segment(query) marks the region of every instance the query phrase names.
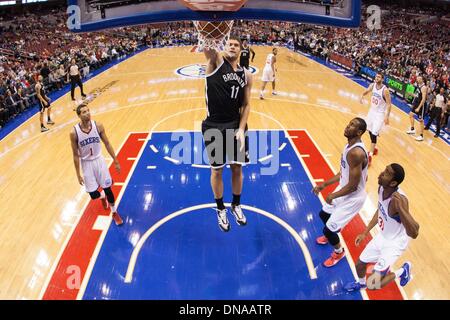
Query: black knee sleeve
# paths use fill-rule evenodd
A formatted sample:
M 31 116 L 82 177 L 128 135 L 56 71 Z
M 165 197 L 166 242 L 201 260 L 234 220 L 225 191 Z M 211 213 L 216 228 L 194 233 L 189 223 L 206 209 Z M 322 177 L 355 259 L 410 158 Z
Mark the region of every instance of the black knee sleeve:
M 369 132 L 370 138 L 372 143 L 375 144 L 377 143 L 377 136 L 372 134 L 369 130 Z
M 115 198 L 113 193 L 110 187 L 109 188 L 105 188 L 104 191 L 107 199 L 109 203 L 115 203 Z
M 326 224 L 331 215 L 322 210 L 321 210 L 319 214 L 320 217 L 324 224 Z
M 331 245 L 334 246 L 338 244 L 339 244 L 340 240 L 338 234 L 334 232 L 333 232 L 326 227 L 328 226 L 325 226 L 323 230 L 323 233 L 326 237 Z
M 91 198 L 92 199 L 94 200 L 99 198 L 100 196 L 100 192 L 98 191 L 93 191 L 95 192 L 90 192 L 89 194 Z

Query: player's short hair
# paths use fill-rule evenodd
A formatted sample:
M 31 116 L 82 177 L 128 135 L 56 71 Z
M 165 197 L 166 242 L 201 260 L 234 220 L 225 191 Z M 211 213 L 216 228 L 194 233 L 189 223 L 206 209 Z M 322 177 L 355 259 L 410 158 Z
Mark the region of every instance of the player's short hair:
M 80 104 L 76 109 L 76 112 L 78 116 L 81 114 L 81 110 L 83 107 L 87 107 L 88 105 L 85 103 Z
M 227 40 L 234 40 L 239 42 L 240 46 L 242 46 L 242 42 L 240 37 L 237 35 L 230 35 L 229 39 Z
M 394 163 L 390 164 L 390 165 L 394 172 L 394 176 L 393 181 L 397 181 L 397 185 L 400 185 L 403 181 L 405 177 L 405 173 L 404 169 L 400 164 L 396 163 Z
M 359 125 L 358 129 L 362 131 L 362 134 L 361 135 L 365 133 L 367 129 L 367 124 L 365 120 L 359 117 L 354 118 L 358 121 Z
M 384 74 L 381 72 L 377 72 L 376 75 L 380 75 L 383 79 L 384 78 Z

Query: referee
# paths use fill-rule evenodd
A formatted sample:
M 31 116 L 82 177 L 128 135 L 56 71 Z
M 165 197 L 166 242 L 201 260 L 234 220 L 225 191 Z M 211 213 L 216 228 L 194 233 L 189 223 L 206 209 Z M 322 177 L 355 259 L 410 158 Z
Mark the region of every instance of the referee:
M 71 61 L 71 66 L 70 66 L 68 75 L 69 75 L 71 86 L 71 95 L 72 101 L 75 101 L 74 95 L 76 86 L 77 84 L 80 88 L 82 97 L 85 98 L 86 96 L 83 91 L 83 87 L 80 74 L 79 69 L 74 58 Z

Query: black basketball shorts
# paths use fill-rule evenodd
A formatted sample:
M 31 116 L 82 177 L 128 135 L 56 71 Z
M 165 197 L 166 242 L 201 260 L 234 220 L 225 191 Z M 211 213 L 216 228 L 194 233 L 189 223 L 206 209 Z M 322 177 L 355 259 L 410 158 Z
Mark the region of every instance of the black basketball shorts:
M 44 105 L 39 99 L 39 112 L 42 113 L 46 110 L 45 109 L 50 107 L 50 103 L 48 101 L 46 105 Z
M 202 132 L 208 156 L 209 162 L 212 168 L 218 169 L 223 167 L 227 164 L 239 164 L 244 165 L 250 162 L 249 159 L 249 145 L 247 132 L 248 128 L 245 129 L 245 144 L 244 149 L 240 152 L 241 143 L 237 140 L 235 136 L 239 127 L 239 121 L 235 121 L 226 123 L 217 123 L 206 120 L 202 122 Z

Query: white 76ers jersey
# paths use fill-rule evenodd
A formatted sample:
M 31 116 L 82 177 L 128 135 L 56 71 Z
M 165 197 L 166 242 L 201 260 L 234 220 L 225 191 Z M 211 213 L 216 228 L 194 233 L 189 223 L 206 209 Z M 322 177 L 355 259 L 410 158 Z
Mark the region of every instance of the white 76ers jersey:
M 272 59 L 274 56 L 275 55 L 271 53 L 269 54 L 268 55 L 266 59 L 266 66 L 264 67 L 270 68 L 272 64 Z
M 88 133 L 81 130 L 80 123 L 74 126 L 77 135 L 78 143 L 78 151 L 80 158 L 84 161 L 95 160 L 101 156 L 101 140 L 97 128 L 95 121 L 91 120 L 91 129 Z
M 340 180 L 339 184 L 341 188 L 348 184 L 349 180 L 349 170 L 350 172 L 349 164 L 347 160 L 347 156 L 350 151 L 355 148 L 358 147 L 364 150 L 367 160 L 367 152 L 363 143 L 359 142 L 348 148 L 348 143 L 345 147 L 341 157 Z M 349 195 L 355 195 L 365 193 L 365 188 L 367 180 L 367 175 L 368 165 L 366 160 L 366 166 L 363 168 L 361 177 L 356 191 Z
M 386 111 L 386 102 L 384 99 L 383 92 L 385 88 L 383 84 L 381 89 L 377 89 L 377 85 L 374 83 L 373 90 L 372 88 L 371 107 L 370 105 L 371 110 L 384 114 Z
M 408 237 L 405 229 L 401 221 L 399 216 L 393 217 L 389 216 L 389 207 L 392 197 L 393 196 L 389 197 L 383 201 L 383 187 L 379 186 L 379 194 L 378 207 L 379 211 L 378 218 L 378 223 L 381 230 L 381 233 L 385 239 L 392 240 L 407 241 Z M 399 188 L 398 193 L 405 195 Z

